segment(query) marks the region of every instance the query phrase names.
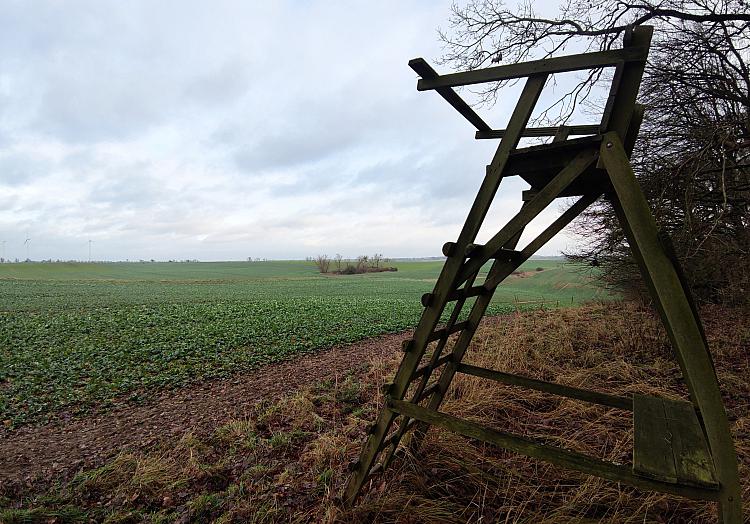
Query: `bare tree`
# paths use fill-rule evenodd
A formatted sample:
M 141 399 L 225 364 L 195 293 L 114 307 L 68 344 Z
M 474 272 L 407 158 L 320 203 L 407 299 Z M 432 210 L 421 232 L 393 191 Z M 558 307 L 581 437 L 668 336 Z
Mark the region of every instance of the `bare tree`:
M 604 0 L 595 4 L 585 0 L 566 0 L 555 17 L 539 16 L 530 1 L 510 10 L 499 0 L 473 0 L 463 7 L 454 6 L 448 31 L 440 33 L 447 50 L 443 61 L 459 69 L 472 69 L 498 62 L 509 63 L 570 52 L 605 50 L 620 45 L 621 38 L 635 26 L 647 23 L 656 27 L 640 97 L 648 109 L 631 162 L 663 232 L 671 236 L 675 250 L 700 298 L 725 301 L 747 300 L 750 283 L 750 268 L 746 261 L 750 251 L 750 10 L 744 0 Z M 571 256 L 603 267 L 605 276 L 617 284 L 632 284 L 637 274 L 610 205 L 605 201 L 585 214 L 576 226 L 587 233 L 590 242 Z M 595 70 L 580 78 L 577 85 L 553 104 L 539 117 L 549 123 L 564 123 L 584 100 L 590 109 L 601 104 L 592 95 L 596 86 L 608 79 L 602 70 Z M 502 82 L 479 92 L 482 102 L 492 103 Z
M 334 258 L 335 264 L 336 262 L 337 271 L 340 272 L 341 272 L 342 256 L 341 254 L 337 253 Z
M 314 262 L 320 273 L 328 273 L 330 265 L 330 260 L 327 255 L 319 255 L 314 258 Z
M 369 257 L 366 255 L 362 255 L 358 257 L 357 258 L 357 265 L 356 265 L 358 274 L 359 273 L 366 272 L 369 265 Z

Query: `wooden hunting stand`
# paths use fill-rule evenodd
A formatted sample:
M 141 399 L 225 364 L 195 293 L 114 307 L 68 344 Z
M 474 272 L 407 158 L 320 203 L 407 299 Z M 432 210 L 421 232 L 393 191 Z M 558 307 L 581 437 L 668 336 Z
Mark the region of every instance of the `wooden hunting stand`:
M 742 512 L 736 455 L 714 368 L 700 321 L 668 238 L 660 233 L 629 162 L 644 110 L 635 102 L 651 42 L 652 28 L 643 26 L 628 33 L 622 49 L 567 56 L 439 76 L 422 58 L 411 60 L 409 66 L 421 76 L 417 90 L 435 90 L 477 129 L 476 139 L 501 139 L 458 239 L 442 246 L 446 260 L 433 291 L 422 296 L 423 314 L 412 338 L 404 343 L 404 356 L 392 384 L 387 386 L 387 402 L 373 426 L 344 492 L 346 503 L 353 504 L 364 483 L 391 463 L 405 433 L 414 430 L 410 444 L 416 450 L 430 424 L 537 459 L 638 488 L 717 502 L 721 521 L 740 524 Z M 690 393 L 690 403 L 637 395 L 627 398 L 527 378 L 465 364 L 461 361 L 498 285 L 599 197 L 610 199 L 667 331 Z M 621 465 L 478 425 L 438 411 L 442 400 L 457 372 L 633 412 L 634 446 L 632 466 Z M 601 124 L 552 128 L 526 128 L 531 114 L 549 74 L 613 66 L 613 81 Z M 493 130 L 458 96 L 453 87 L 527 77 L 527 81 L 505 130 Z M 521 176 L 532 188 L 523 192 L 521 210 L 483 246 L 473 243 L 503 177 Z M 579 197 L 575 203 L 523 249 L 516 248 L 525 226 L 559 197 Z M 518 149 L 521 137 L 555 136 L 551 143 Z M 455 304 L 446 325 L 437 327 L 448 302 Z M 466 321 L 458 321 L 462 306 L 475 296 Z M 491 268 L 481 284 L 474 282 L 481 268 L 491 260 Z M 452 334 L 459 334 L 449 351 L 444 351 Z

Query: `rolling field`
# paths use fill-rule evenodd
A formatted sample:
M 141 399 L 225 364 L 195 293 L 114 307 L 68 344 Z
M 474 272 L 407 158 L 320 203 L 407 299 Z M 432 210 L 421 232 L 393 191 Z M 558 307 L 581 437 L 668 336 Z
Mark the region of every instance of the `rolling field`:
M 6 429 L 64 414 L 76 415 L 120 401 L 140 402 L 158 390 L 253 369 L 263 365 L 340 344 L 413 327 L 421 314 L 420 295 L 431 290 L 443 262 L 398 262 L 398 272 L 343 276 L 320 276 L 311 263 L 296 261 L 273 262 L 60 264 L 0 264 L 0 417 Z M 534 260 L 522 267 L 523 275 L 512 277 L 498 290 L 491 306 L 492 314 L 529 308 L 564 306 L 607 297 L 579 268 L 556 261 Z

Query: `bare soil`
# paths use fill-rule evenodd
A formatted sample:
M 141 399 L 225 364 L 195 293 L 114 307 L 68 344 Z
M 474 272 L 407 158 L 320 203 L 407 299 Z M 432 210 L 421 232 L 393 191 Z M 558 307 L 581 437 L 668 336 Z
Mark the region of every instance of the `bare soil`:
M 36 426 L 24 427 L 0 436 L 0 488 L 7 484 L 30 484 L 44 478 L 67 476 L 79 470 L 99 466 L 121 451 L 143 449 L 158 441 L 181 437 L 188 430 L 199 436 L 211 433 L 216 427 L 232 420 L 248 416 L 257 400 L 274 400 L 296 389 L 359 371 L 357 367 L 378 356 L 385 356 L 398 350 L 402 341 L 411 335 L 409 331 L 365 340 L 349 345 L 339 346 L 294 360 L 269 366 L 228 379 L 212 381 L 162 393 L 156 398 L 142 405 L 125 404 L 108 411 L 88 417 Z

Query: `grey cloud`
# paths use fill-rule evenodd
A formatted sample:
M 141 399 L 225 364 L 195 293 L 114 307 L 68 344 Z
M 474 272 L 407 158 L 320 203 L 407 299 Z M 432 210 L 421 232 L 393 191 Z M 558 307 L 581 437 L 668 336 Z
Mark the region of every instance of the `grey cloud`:
M 87 239 L 93 238 L 100 258 L 243 258 L 253 256 L 289 258 L 309 255 L 311 251 L 352 252 L 391 249 L 390 256 L 438 254 L 441 243 L 455 235 L 479 185 L 493 145 L 474 143 L 470 126 L 434 93 L 416 93 L 416 77 L 405 63 L 415 56 L 433 57 L 440 54 L 434 30 L 450 13 L 450 2 L 300 3 L 218 1 L 104 1 L 38 2 L 32 10 L 22 2 L 0 2 L 0 18 L 5 22 L 0 44 L 0 238 L 11 238 L 28 228 L 34 239 L 33 257 L 72 258 L 83 256 Z

